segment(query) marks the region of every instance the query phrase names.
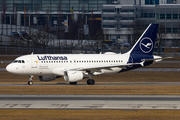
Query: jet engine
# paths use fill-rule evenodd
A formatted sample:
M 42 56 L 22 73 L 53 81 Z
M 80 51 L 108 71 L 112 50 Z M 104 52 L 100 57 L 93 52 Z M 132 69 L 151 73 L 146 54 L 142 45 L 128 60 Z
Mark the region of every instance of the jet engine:
M 51 81 L 56 79 L 57 77 L 53 75 L 54 76 L 40 76 L 38 77 L 40 81 Z
M 64 74 L 64 80 L 67 82 L 75 82 L 79 81 L 83 79 L 83 75 L 82 71 L 65 71 Z

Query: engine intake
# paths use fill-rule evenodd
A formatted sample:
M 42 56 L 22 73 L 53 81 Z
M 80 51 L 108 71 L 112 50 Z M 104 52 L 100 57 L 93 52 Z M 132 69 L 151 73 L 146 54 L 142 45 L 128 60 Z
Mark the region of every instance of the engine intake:
M 83 75 L 82 71 L 64 71 L 64 80 L 67 82 L 75 82 L 79 81 L 83 79 Z

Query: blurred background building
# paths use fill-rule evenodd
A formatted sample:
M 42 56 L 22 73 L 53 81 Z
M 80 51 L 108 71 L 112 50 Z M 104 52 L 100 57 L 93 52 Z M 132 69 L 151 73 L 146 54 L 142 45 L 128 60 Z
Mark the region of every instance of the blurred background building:
M 31 34 L 31 29 L 36 30 L 45 30 L 53 35 L 58 39 L 74 39 L 76 40 L 89 39 L 93 40 L 102 39 L 105 41 L 111 41 L 111 43 L 128 43 L 132 46 L 142 33 L 147 26 L 151 23 L 159 23 L 158 42 L 156 43 L 164 47 L 180 47 L 180 0 L 0 0 L 0 30 L 1 40 L 7 37 L 9 37 L 10 33 L 25 31 Z
M 134 44 L 133 40 L 137 40 L 139 36 L 139 30 L 145 29 L 150 23 L 158 23 L 160 24 L 159 29 L 160 29 L 159 33 L 163 38 L 163 46 L 174 47 L 178 47 L 179 45 L 180 22 L 180 0 L 120 0 L 113 4 L 104 4 L 102 8 L 102 27 L 106 34 L 106 39 L 111 39 L 129 42 L 129 43 Z

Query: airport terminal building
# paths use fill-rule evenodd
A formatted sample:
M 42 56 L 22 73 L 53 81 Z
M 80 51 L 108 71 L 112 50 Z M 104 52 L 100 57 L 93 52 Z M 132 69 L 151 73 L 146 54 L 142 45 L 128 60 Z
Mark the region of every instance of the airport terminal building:
M 34 24 L 42 25 L 46 23 L 46 15 L 49 14 L 49 18 L 48 22 L 51 22 L 51 24 L 54 24 L 54 22 L 57 18 L 57 14 L 61 13 L 64 20 L 66 19 L 66 20 L 70 19 L 72 13 L 73 14 L 83 14 L 88 20 L 91 16 L 92 10 L 95 17 L 97 14 L 97 17 L 101 17 L 101 13 L 102 7 L 104 4 L 111 4 L 112 2 L 112 0 L 0 0 L 2 17 L 6 19 L 4 23 L 9 24 L 13 24 L 24 25 L 25 23 L 26 26 L 31 25 L 36 25 Z M 5 16 L 3 16 L 3 13 L 5 13 Z
M 101 27 L 104 31 L 105 39 L 110 40 L 120 41 L 132 43 L 133 39 L 135 39 L 133 34 L 134 34 L 137 28 L 135 30 L 134 26 L 138 25 L 138 27 L 146 28 L 149 23 L 159 23 L 162 29 L 162 33 L 166 33 L 162 38 L 167 42 L 164 42 L 164 46 L 172 47 L 177 47 L 179 43 L 180 23 L 180 0 L 0 0 L 1 7 L 0 24 L 0 33 L 5 36 L 12 32 L 22 31 L 21 29 L 25 27 L 42 26 L 48 23 L 51 27 L 55 27 L 57 24 L 57 18 L 58 14 L 62 14 L 62 21 L 66 21 L 66 25 L 68 25 L 69 21 L 72 17 L 77 20 L 83 17 L 85 20 L 85 24 L 88 24 L 88 21 L 92 20 L 92 14 L 95 19 L 93 20 L 99 20 L 101 23 Z M 8 25 L 14 25 L 19 27 L 13 27 Z M 46 18 L 48 14 L 48 19 Z M 5 31 L 2 29 L 6 29 Z
M 133 32 L 137 31 L 139 29 L 134 27 L 134 26 L 138 26 L 140 28 L 144 28 L 144 29 L 151 23 L 159 23 L 160 25 L 161 33 L 158 33 L 164 36 L 163 37 L 163 46 L 170 47 L 178 47 L 180 44 L 179 45 L 180 33 L 180 0 L 121 0 L 114 4 L 104 4 L 102 8 L 102 27 L 105 32 L 107 38 L 105 39 L 111 39 L 117 40 L 119 39 L 120 41 L 132 43 L 132 39 L 137 39 L 133 37 Z

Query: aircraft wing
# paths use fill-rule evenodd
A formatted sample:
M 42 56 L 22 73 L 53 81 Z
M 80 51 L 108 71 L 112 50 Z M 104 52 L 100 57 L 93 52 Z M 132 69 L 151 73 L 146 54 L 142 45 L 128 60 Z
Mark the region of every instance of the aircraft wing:
M 101 70 L 99 69 L 106 69 L 110 70 L 112 68 L 116 67 L 123 68 L 129 66 L 140 64 L 141 66 L 143 63 L 144 62 L 140 63 L 134 63 L 122 64 L 120 65 L 121 64 L 117 65 L 101 66 L 97 66 L 87 67 L 83 67 L 68 69 L 71 71 L 87 71 L 85 70 L 93 71 L 91 70 L 96 71 L 97 71 L 97 72 Z

